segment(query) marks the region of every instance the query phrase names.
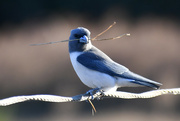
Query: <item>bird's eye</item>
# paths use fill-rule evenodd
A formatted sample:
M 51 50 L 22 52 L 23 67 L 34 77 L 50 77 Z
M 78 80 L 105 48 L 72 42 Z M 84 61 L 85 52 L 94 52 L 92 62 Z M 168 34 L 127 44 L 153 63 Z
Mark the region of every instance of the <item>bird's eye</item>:
M 82 37 L 80 35 L 76 34 L 74 34 L 74 37 L 78 38 Z

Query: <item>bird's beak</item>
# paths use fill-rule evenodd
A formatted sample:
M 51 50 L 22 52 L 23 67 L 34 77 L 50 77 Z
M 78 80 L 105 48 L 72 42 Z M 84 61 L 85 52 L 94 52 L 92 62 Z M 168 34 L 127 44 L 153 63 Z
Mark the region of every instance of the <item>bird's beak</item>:
M 89 38 L 85 35 L 82 37 L 81 37 L 79 41 L 82 43 L 87 43 L 85 44 L 89 43 Z

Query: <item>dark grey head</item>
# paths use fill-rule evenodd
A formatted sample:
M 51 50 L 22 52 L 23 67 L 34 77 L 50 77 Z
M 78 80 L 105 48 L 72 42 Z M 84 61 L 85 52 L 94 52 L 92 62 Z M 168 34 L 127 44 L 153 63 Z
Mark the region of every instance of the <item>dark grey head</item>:
M 90 31 L 88 29 L 81 27 L 76 28 L 78 29 L 73 29 L 71 32 L 71 34 L 69 38 L 69 40 L 75 40 L 73 41 L 69 41 L 69 50 L 70 54 L 72 52 L 78 51 L 76 52 L 81 52 L 91 48 L 92 44 L 91 46 L 90 35 Z

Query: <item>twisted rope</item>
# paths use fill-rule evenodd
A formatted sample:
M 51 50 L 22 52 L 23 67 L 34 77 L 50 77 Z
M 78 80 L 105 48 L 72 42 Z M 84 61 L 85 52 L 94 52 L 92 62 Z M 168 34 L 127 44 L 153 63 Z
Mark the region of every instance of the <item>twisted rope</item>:
M 58 102 L 56 103 L 65 102 L 74 102 L 74 101 L 78 102 L 85 101 L 89 99 L 98 99 L 103 97 L 114 98 L 130 99 L 145 98 L 151 98 L 156 97 L 162 95 L 168 94 L 172 94 L 175 95 L 180 94 L 180 88 L 173 88 L 171 89 L 162 89 L 149 91 L 141 93 L 135 93 L 119 91 L 113 92 L 106 92 L 100 93 L 102 92 L 95 92 L 97 93 L 93 94 L 93 97 L 86 94 L 82 94 L 71 97 L 60 96 L 54 95 L 43 94 L 33 95 L 15 96 L 3 99 L 0 100 L 0 106 L 6 106 L 14 104 L 31 100 L 41 101 L 50 102 Z

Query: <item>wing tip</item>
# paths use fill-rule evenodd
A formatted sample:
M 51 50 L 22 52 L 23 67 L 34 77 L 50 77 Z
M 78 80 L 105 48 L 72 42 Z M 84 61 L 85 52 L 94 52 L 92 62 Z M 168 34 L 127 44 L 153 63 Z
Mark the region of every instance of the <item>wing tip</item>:
M 134 83 L 144 86 L 149 87 L 155 89 L 159 89 L 162 84 L 158 82 L 152 81 L 154 82 L 148 82 L 136 80 L 137 81 L 131 81 Z

